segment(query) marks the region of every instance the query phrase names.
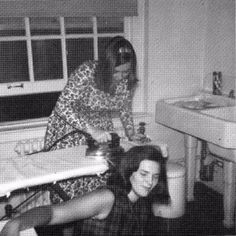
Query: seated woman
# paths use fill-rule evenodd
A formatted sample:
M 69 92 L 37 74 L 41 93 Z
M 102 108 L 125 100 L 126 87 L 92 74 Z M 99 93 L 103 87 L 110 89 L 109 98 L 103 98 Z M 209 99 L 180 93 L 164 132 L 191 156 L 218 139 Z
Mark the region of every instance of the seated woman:
M 38 207 L 30 210 L 13 219 L 7 223 L 0 234 L 0 236 L 13 236 L 18 235 L 19 231 L 38 226 L 47 225 L 53 225 L 71 222 L 78 221 L 78 226 L 73 235 L 93 236 L 100 235 L 124 236 L 131 235 L 139 236 L 144 234 L 145 227 L 151 213 L 151 203 L 155 201 L 160 201 L 163 203 L 169 203 L 169 196 L 167 184 L 166 167 L 166 160 L 162 155 L 160 150 L 150 145 L 144 146 L 135 146 L 121 156 L 121 161 L 117 169 L 117 173 L 112 176 L 108 182 L 108 185 L 79 197 L 63 203 L 46 206 Z

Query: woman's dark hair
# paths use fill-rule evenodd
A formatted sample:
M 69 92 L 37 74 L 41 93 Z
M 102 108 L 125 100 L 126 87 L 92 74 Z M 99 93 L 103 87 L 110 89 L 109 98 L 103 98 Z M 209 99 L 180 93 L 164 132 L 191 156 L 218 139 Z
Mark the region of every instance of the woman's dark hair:
M 148 197 L 152 200 L 154 200 L 158 202 L 168 204 L 170 198 L 168 188 L 166 168 L 166 164 L 167 158 L 164 158 L 159 147 L 151 145 L 145 145 L 141 146 L 135 146 L 133 147 L 122 155 L 121 159 L 116 172 L 111 178 L 108 184 L 112 184 L 124 189 L 128 194 L 132 187 L 130 181 L 130 177 L 132 173 L 137 171 L 141 162 L 144 160 L 149 160 L 157 162 L 160 166 L 160 171 L 159 176 L 158 183 L 151 192 Z
M 128 90 L 132 90 L 135 86 L 138 80 L 137 81 L 136 72 L 136 63 L 137 65 L 136 55 L 132 45 L 129 41 L 124 38 L 120 36 L 116 36 L 110 40 L 105 50 L 105 56 L 99 60 L 98 66 L 96 70 L 95 77 L 95 81 L 99 89 L 105 92 L 112 93 L 110 90 L 111 87 L 113 74 L 115 70 L 115 67 L 130 62 L 131 66 L 130 73 L 128 79 Z

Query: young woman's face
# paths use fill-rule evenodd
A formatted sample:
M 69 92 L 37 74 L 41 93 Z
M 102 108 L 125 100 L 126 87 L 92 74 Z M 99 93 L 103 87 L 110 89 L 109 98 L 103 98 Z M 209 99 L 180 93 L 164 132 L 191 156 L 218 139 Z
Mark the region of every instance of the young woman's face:
M 159 174 L 160 170 L 160 166 L 157 162 L 149 160 L 142 160 L 140 164 L 138 170 L 131 175 L 130 178 L 131 185 L 132 187 L 131 191 L 128 196 L 129 196 L 130 200 L 134 202 L 134 201 L 138 200 L 138 198 L 142 197 L 146 197 L 158 183 Z
M 113 81 L 116 83 L 122 80 L 123 79 L 128 77 L 130 73 L 131 68 L 131 64 L 132 63 L 128 62 L 127 63 L 120 65 L 116 67 L 115 66 L 115 70 L 113 74 Z

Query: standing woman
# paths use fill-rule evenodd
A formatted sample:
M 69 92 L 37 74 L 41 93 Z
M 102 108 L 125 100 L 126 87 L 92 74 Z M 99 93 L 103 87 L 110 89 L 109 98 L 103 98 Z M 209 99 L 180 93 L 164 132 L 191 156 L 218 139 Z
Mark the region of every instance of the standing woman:
M 132 140 L 135 136 L 133 120 L 131 110 L 132 97 L 137 82 L 136 73 L 136 57 L 135 52 L 130 42 L 122 37 L 118 36 L 111 39 L 105 51 L 105 57 L 98 61 L 91 61 L 85 62 L 81 65 L 72 73 L 53 110 L 49 118 L 45 139 L 45 151 L 48 151 L 87 144 L 86 138 L 88 133 L 96 142 L 106 142 L 112 139 L 109 132 L 113 131 L 112 112 L 118 112 L 119 116 L 127 137 Z M 109 174 L 108 172 L 103 175 L 99 176 L 82 177 L 59 182 L 59 186 L 66 192 L 70 199 L 80 195 L 93 190 L 100 186 L 105 185 Z M 55 193 L 50 195 L 52 203 L 57 203 L 63 200 Z

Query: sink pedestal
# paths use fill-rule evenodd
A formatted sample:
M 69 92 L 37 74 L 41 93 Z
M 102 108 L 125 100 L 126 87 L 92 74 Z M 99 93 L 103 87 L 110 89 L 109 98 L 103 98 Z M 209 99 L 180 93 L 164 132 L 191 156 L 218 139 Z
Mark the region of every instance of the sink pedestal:
M 225 161 L 224 164 L 224 218 L 223 223 L 225 227 L 230 228 L 234 226 L 234 222 L 235 202 L 235 183 L 236 185 L 235 176 L 235 170 L 236 170 L 235 166 L 236 164 L 232 162 Z M 235 224 L 236 226 L 236 222 L 235 220 Z
M 234 162 L 228 161 L 224 161 L 224 191 L 223 195 L 224 207 L 224 218 L 223 223 L 225 227 L 230 228 L 234 226 L 235 223 L 236 226 L 236 221 L 234 222 L 235 202 L 236 198 L 235 197 L 236 174 L 235 173 L 236 169 L 236 165 Z M 196 161 L 197 147 L 197 143 L 198 139 L 192 136 L 185 134 L 184 136 L 185 154 L 186 176 L 186 195 L 187 201 L 193 201 L 194 199 L 194 186 L 196 174 Z
M 193 201 L 194 199 L 194 187 L 196 172 L 196 161 L 197 143 L 197 138 L 193 137 L 189 135 L 185 134 L 184 137 L 185 153 L 185 157 L 186 175 L 186 181 L 187 191 L 186 198 L 187 196 L 187 201 Z

